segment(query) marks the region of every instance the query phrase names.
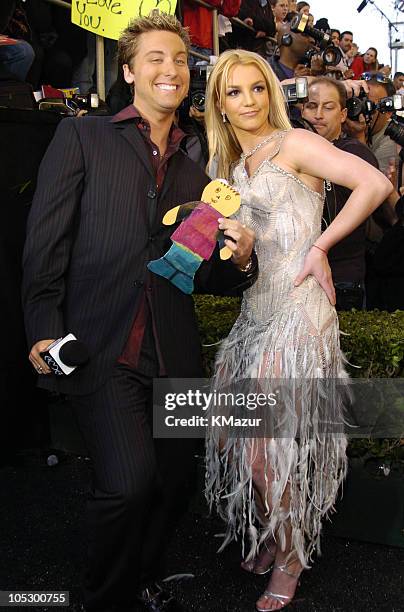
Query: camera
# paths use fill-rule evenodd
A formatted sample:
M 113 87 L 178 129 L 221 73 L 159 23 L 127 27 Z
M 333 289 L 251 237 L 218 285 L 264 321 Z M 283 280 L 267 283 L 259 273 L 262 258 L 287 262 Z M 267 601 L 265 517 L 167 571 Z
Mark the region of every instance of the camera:
M 354 96 L 347 100 L 347 118 L 353 121 L 359 121 L 360 114 L 364 115 L 366 120 L 369 120 L 371 115 L 375 109 L 375 104 L 367 98 L 366 94 L 362 89 L 358 97 Z
M 80 110 L 87 110 L 87 111 L 98 108 L 99 104 L 99 97 L 97 93 L 81 94 L 76 93 L 69 97 L 46 97 L 41 99 L 38 103 L 38 108 L 41 110 L 53 110 L 67 116 L 76 116 Z
M 83 365 L 88 361 L 89 357 L 88 351 L 86 347 L 82 342 L 78 341 L 74 334 L 70 333 L 63 337 L 58 339 L 51 344 L 45 351 L 41 352 L 41 356 L 56 377 L 69 375 L 79 366 Z
M 337 66 L 342 60 L 342 53 L 339 48 L 332 44 L 326 47 L 322 52 L 321 57 L 325 66 Z
M 283 86 L 283 90 L 288 104 L 291 105 L 302 103 L 308 100 L 308 82 L 306 77 L 297 77 L 294 84 L 286 85 Z
M 348 118 L 355 121 L 359 120 L 360 113 L 364 115 L 368 122 L 373 112 L 377 111 L 383 113 L 398 111 L 404 109 L 404 96 L 398 94 L 391 96 L 382 98 L 377 104 L 369 100 L 365 92 L 362 89 L 360 95 L 357 97 L 353 97 L 347 100 Z
M 395 95 L 383 98 L 380 101 L 376 106 L 377 110 L 382 113 L 398 111 L 402 110 L 404 107 L 404 96 L 399 94 L 395 94 Z
M 99 107 L 99 97 L 97 93 L 79 94 L 78 93 L 73 95 L 71 99 L 77 106 L 81 110 L 90 110 L 95 109 Z
M 297 15 L 292 19 L 290 27 L 292 32 L 301 34 L 312 37 L 314 39 L 320 50 L 320 56 L 325 67 L 330 66 L 336 66 L 342 61 L 342 53 L 340 49 L 333 44 L 332 45 L 331 33 L 323 31 L 308 25 L 308 15 Z M 301 62 L 304 65 L 310 66 L 313 56 L 319 53 L 316 49 L 309 49 L 305 54 Z
M 398 115 L 394 114 L 392 118 L 385 131 L 385 135 L 389 136 L 395 143 L 403 147 L 404 145 L 404 118 Z
M 313 38 L 322 50 L 332 45 L 332 41 L 331 34 L 315 28 L 308 25 L 308 15 L 302 14 L 300 15 L 296 15 L 292 20 L 290 26 L 291 31 L 295 33 L 299 33 Z
M 192 106 L 200 112 L 205 112 L 206 90 L 206 86 L 210 71 L 210 65 L 196 65 L 190 69 L 190 87 L 187 104 L 190 108 Z
M 312 59 L 315 55 L 320 55 L 320 56 L 325 67 L 332 66 L 337 66 L 341 62 L 342 58 L 342 54 L 340 50 L 336 47 L 334 45 L 330 45 L 323 50 L 319 53 L 317 49 L 313 48 L 307 50 L 300 62 L 302 65 L 310 67 Z

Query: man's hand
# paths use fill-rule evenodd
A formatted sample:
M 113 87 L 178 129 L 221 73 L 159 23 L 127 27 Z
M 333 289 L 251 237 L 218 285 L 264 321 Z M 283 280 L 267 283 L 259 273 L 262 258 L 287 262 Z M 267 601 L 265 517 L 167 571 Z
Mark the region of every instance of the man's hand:
M 231 239 L 225 239 L 225 244 L 233 253 L 231 260 L 236 265 L 242 268 L 246 266 L 251 256 L 255 240 L 255 235 L 253 231 L 243 225 L 238 220 L 223 218 L 218 219 L 219 225 L 219 229 L 224 231 L 225 236 L 227 236 Z
M 311 74 L 314 75 L 320 75 L 324 74 L 325 69 L 323 60 L 320 54 L 315 54 L 317 55 L 314 55 L 311 61 Z
M 349 69 L 345 71 L 343 75 L 345 80 L 349 80 L 353 79 L 354 75 L 354 74 L 353 70 Z
M 394 157 L 388 159 L 388 166 L 385 172 L 385 174 L 387 177 L 391 182 L 395 190 L 397 187 L 397 179 L 398 181 L 397 172 L 397 168 L 396 161 Z
M 205 113 L 200 111 L 197 109 L 192 105 L 191 104 L 189 111 L 189 117 L 190 117 L 201 123 L 205 123 Z
M 312 247 L 306 257 L 302 271 L 296 278 L 294 283 L 297 287 L 304 281 L 306 277 L 310 275 L 314 276 L 324 290 L 331 304 L 335 306 L 336 298 L 335 289 L 333 283 L 331 271 L 326 254 L 316 247 Z
M 298 64 L 295 69 L 294 74 L 295 77 L 306 77 L 311 75 L 311 72 L 309 67 L 302 64 Z
M 244 23 L 247 25 L 251 27 L 253 27 L 254 23 L 252 18 L 248 17 L 244 19 Z
M 40 353 L 45 351 L 56 339 L 49 339 L 47 340 L 42 340 L 35 343 L 31 349 L 29 356 L 29 359 L 33 366 L 35 370 L 38 374 L 49 374 L 52 372 L 40 355 Z
M 351 137 L 357 139 L 361 142 L 366 145 L 366 137 L 367 127 L 366 120 L 362 112 L 359 116 L 358 120 L 352 120 L 347 118 L 343 124 L 343 131 Z
M 257 39 L 258 38 L 265 38 L 266 36 L 266 32 L 262 31 L 257 31 L 255 38 Z
M 369 94 L 369 88 L 367 82 L 363 80 L 354 80 L 348 79 L 341 82 L 346 89 L 348 98 L 355 96 L 359 96 L 361 89 L 367 94 Z
M 389 77 L 391 74 L 392 70 L 390 66 L 388 65 L 386 65 L 381 68 L 379 68 L 379 72 L 380 72 L 386 76 Z

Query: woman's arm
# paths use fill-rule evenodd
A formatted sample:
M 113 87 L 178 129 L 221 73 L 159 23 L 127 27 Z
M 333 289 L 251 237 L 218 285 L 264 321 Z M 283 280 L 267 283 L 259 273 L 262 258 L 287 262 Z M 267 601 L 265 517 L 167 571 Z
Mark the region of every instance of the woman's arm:
M 352 193 L 341 211 L 327 229 L 315 243 L 327 252 L 333 246 L 359 226 L 383 201 L 387 199 L 393 190 L 391 182 L 378 170 L 355 155 L 341 151 L 323 138 L 305 130 L 296 129 L 291 131 L 285 139 L 280 157 L 289 163 L 292 169 L 298 174 L 321 179 L 327 179 L 336 184 L 347 187 Z
M 329 249 L 353 231 L 389 196 L 393 189 L 389 180 L 380 172 L 372 166 L 358 157 L 339 150 L 323 138 L 308 131 L 296 129 L 291 131 L 286 137 L 278 159 L 281 165 L 286 165 L 305 182 L 314 188 L 319 187 L 319 179 L 327 179 L 334 183 L 348 187 L 352 192 L 344 207 L 327 229 L 317 240 L 307 255 L 302 271 L 295 280 L 295 285 L 299 286 L 308 275 L 313 275 L 325 291 L 331 303 L 335 305 L 335 291 L 327 257 Z

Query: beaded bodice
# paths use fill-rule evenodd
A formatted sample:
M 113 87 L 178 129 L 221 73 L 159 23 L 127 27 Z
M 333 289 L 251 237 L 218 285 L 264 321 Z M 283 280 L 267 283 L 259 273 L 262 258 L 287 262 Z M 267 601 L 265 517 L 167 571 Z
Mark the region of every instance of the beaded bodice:
M 283 138 L 287 132 L 280 132 L 270 155 L 263 160 L 252 175 L 248 176 L 244 163 L 240 161 L 233 169 L 232 175 L 234 186 L 241 193 L 242 204 L 238 216 L 242 223 L 253 229 L 256 235 L 255 247 L 258 258 L 260 270 L 258 280 L 244 295 L 244 306 L 256 322 L 264 322 L 268 320 L 268 314 L 292 307 L 297 302 L 305 304 L 308 310 L 325 308 L 325 312 L 312 312 L 318 330 L 329 316 L 330 306 L 323 291 L 313 277 L 308 277 L 300 287 L 294 287 L 294 280 L 303 268 L 304 259 L 312 245 L 320 235 L 324 195 L 314 191 L 293 174 L 277 165 L 274 160 L 280 149 Z

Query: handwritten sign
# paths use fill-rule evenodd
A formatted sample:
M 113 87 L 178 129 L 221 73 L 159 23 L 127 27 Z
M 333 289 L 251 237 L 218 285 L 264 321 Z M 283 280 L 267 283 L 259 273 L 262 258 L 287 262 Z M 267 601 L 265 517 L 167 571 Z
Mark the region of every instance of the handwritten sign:
M 161 12 L 169 14 L 174 14 L 177 0 L 72 0 L 71 22 L 78 26 L 101 36 L 113 39 L 118 39 L 123 29 L 126 28 L 131 19 L 141 16 L 147 16 L 152 9 L 157 9 Z

